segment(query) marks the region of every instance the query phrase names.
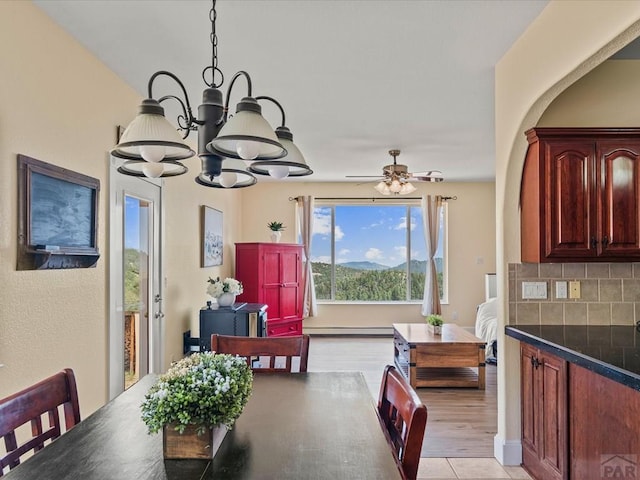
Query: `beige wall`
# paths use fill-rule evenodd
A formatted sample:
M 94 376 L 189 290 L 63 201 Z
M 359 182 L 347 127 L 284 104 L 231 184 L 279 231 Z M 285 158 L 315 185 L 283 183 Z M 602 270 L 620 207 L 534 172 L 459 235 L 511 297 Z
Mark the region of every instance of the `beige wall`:
M 496 66 L 496 197 L 498 294 L 501 300 L 499 311 L 499 332 L 503 327 L 507 313 L 507 264 L 520 262 L 518 201 L 520 180 L 526 147 L 524 131 L 536 125 L 546 108 L 565 89 L 639 34 L 640 2 L 608 1 L 574 2 L 552 1 Z M 508 464 L 519 462 L 520 444 L 519 354 L 517 342 L 500 335 L 498 350 L 505 353 L 499 357 L 498 376 L 498 431 L 495 444 L 495 455 L 501 461 Z
M 107 325 L 106 320 L 106 285 L 108 260 L 107 237 L 108 170 L 107 151 L 114 141 L 116 125 L 129 120 L 137 95 L 29 2 L 0 2 L 0 159 L 0 364 L 0 398 L 65 367 L 72 367 L 76 372 L 83 417 L 102 404 L 106 397 Z M 96 268 L 67 270 L 16 271 L 17 225 L 17 176 L 16 157 L 20 153 L 97 178 L 101 181 L 98 245 L 101 256 Z
M 449 202 L 449 305 L 443 305 L 443 314 L 450 322 L 457 316 L 456 322 L 465 326 L 474 326 L 476 306 L 484 301 L 484 274 L 494 272 L 495 264 L 494 206 L 495 192 L 493 183 L 454 183 L 445 182 L 438 184 L 414 183 L 418 189 L 412 196 L 427 194 L 439 194 L 449 196 L 457 196 L 457 200 Z M 348 197 L 371 198 L 375 192 L 372 184 L 293 182 L 284 183 L 261 182 L 243 193 L 242 241 L 269 241 L 269 232 L 266 225 L 269 220 L 281 220 L 287 227 L 282 238 L 282 242 L 295 242 L 295 203 L 288 198 L 300 195 L 312 195 L 316 197 Z M 319 305 L 317 317 L 305 320 L 304 327 L 308 332 L 315 328 L 340 327 L 387 327 L 396 322 L 410 322 L 423 321 L 418 304 L 395 305 L 351 305 L 326 303 Z M 478 258 L 482 259 L 483 264 L 478 264 Z

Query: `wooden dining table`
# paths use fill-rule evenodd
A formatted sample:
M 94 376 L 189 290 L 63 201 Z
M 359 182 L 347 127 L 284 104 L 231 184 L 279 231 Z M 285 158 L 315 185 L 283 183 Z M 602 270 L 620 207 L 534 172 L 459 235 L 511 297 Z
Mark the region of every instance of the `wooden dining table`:
M 141 419 L 140 406 L 145 394 L 157 378 L 150 374 L 88 417 L 58 439 L 5 475 L 6 480 L 85 480 L 242 479 L 279 480 L 292 479 L 389 480 L 402 479 L 378 419 L 374 403 L 362 374 L 358 372 L 315 372 L 288 374 L 255 374 L 252 394 L 244 410 L 212 460 L 163 460 L 162 433 L 150 435 Z

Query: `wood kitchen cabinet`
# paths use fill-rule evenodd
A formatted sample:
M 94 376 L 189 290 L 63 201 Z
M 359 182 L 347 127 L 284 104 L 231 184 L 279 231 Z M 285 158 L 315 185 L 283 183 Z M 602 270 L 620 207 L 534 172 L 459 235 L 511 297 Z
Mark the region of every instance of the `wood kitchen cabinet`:
M 236 267 L 235 278 L 243 283 L 243 293 L 236 298 L 240 302 L 262 303 L 268 305 L 268 316 L 266 329 L 266 336 L 279 336 L 302 335 L 302 245 L 296 244 L 266 243 L 236 243 Z
M 630 128 L 613 129 L 595 128 L 535 128 L 526 132 L 529 144 L 523 173 L 521 189 L 521 254 L 523 262 L 640 261 L 640 129 Z
M 523 465 L 535 479 L 556 480 L 568 479 L 568 431 L 567 362 L 549 353 L 521 342 L 521 381 Z

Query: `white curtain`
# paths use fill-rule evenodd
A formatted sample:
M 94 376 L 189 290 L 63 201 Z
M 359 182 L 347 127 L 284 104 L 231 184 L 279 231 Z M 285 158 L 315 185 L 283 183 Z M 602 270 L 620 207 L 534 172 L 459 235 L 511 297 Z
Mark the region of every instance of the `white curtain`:
M 297 199 L 297 208 L 298 224 L 300 228 L 300 237 L 302 240 L 304 253 L 303 276 L 303 290 L 304 294 L 303 299 L 303 318 L 312 317 L 317 316 L 317 306 L 312 268 L 310 257 L 313 229 L 314 198 L 311 196 L 299 196 Z
M 441 314 L 440 296 L 437 278 L 436 266 L 434 257 L 438 247 L 438 241 L 440 234 L 440 218 L 443 205 L 441 196 L 437 196 L 433 197 L 429 195 L 422 198 L 421 204 L 422 208 L 423 227 L 425 236 L 426 249 L 428 257 L 425 280 L 424 292 L 422 308 L 422 315 L 437 314 Z

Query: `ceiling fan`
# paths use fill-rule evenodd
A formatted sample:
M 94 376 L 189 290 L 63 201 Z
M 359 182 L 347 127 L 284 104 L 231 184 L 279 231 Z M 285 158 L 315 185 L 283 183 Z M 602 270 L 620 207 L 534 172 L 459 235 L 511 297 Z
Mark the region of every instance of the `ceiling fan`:
M 359 178 L 376 177 L 381 180 L 374 188 L 380 193 L 384 195 L 400 195 L 413 193 L 416 189 L 408 180 L 413 180 L 423 182 L 440 182 L 444 180 L 441 172 L 437 170 L 433 170 L 421 172 L 409 173 L 407 165 L 397 163 L 397 157 L 400 153 L 400 149 L 393 149 L 388 152 L 393 158 L 393 164 L 384 166 L 382 176 L 346 176 L 346 178 Z

